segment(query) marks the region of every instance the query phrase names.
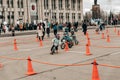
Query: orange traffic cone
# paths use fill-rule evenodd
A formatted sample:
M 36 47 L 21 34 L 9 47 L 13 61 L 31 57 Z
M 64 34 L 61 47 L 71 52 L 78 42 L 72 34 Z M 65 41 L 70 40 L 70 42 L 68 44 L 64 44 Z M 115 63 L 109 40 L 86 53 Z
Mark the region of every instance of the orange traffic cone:
M 69 51 L 68 42 L 66 42 L 65 45 L 65 50 L 66 52 Z
M 90 46 L 91 45 L 90 38 L 88 38 L 88 46 Z
M 105 39 L 104 34 L 103 32 L 102 35 L 102 39 Z
M 28 57 L 27 61 L 28 59 L 28 72 L 26 73 L 28 76 L 36 74 L 33 69 L 32 66 L 31 60 L 32 61 L 30 57 Z
M 110 38 L 108 34 L 107 37 L 107 42 L 110 42 Z
M 39 42 L 38 37 L 36 37 L 36 42 Z
M 107 35 L 109 32 L 107 28 L 106 33 Z
M 86 54 L 87 56 L 91 55 L 90 51 L 89 46 L 90 45 L 86 44 Z
M 3 66 L 0 62 L 0 68 L 4 67 Z
M 92 76 L 92 80 L 100 80 L 99 75 L 99 73 L 97 67 L 98 63 L 97 65 L 96 60 L 94 60 L 93 65 L 93 69 Z
M 16 39 L 14 39 L 14 49 L 15 51 L 18 50 L 17 45 Z
M 86 32 L 86 33 L 86 37 L 88 40 L 89 36 L 88 32 Z
M 114 32 L 116 32 L 116 27 L 114 27 Z
M 43 43 L 41 39 L 40 40 L 40 45 L 42 48 L 43 44 Z
M 119 29 L 117 34 L 119 35 L 117 36 L 120 36 L 120 32 Z

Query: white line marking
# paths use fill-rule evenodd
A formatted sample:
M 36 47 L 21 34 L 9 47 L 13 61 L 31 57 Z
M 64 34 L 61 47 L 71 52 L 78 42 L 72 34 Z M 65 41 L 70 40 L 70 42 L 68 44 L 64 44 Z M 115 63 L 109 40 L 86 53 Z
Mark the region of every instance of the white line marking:
M 110 55 L 115 55 L 120 54 L 120 52 L 117 52 Z
M 86 52 L 82 52 L 74 51 L 69 51 L 67 52 L 73 53 L 77 53 L 84 54 Z

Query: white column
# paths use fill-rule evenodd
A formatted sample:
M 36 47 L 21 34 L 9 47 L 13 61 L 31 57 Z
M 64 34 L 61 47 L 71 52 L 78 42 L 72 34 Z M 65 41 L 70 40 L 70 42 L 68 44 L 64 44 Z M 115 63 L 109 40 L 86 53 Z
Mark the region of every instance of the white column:
M 40 19 L 41 16 L 39 15 L 41 15 L 40 11 L 41 11 L 40 7 L 41 9 L 40 4 L 41 3 L 40 0 L 38 0 L 38 4 L 37 8 L 38 12 L 38 20 L 41 20 Z M 39 22 L 40 21 L 38 21 L 38 22 Z
M 77 0 L 75 0 L 75 10 L 76 12 L 78 8 L 78 4 Z
M 51 22 L 52 10 L 52 4 L 51 0 L 49 0 L 49 22 Z
M 76 0 L 75 11 L 75 22 L 78 21 L 78 4 L 77 0 Z
M 44 0 L 40 0 L 40 19 L 43 20 L 44 18 Z
M 27 14 L 28 18 L 28 22 L 31 23 L 31 19 L 30 10 L 31 10 L 30 7 L 31 9 L 30 4 L 31 3 L 30 0 L 27 0 L 27 9 L 28 13 Z
M 64 8 L 63 13 L 63 21 L 65 24 L 66 20 L 66 13 L 65 4 L 65 0 L 63 0 L 63 10 Z
M 28 15 L 27 6 L 26 7 L 27 3 L 27 0 L 23 0 L 24 2 L 23 1 L 24 5 L 23 3 L 24 7 L 24 15 L 23 19 L 25 20 L 23 20 L 26 24 Z
M 83 19 L 83 0 L 81 0 L 80 6 L 81 4 L 80 8 L 81 6 L 81 11 L 80 9 L 81 13 L 81 22 Z
M 18 18 L 19 20 L 18 11 L 17 0 L 14 0 L 14 23 L 16 26 L 17 23 Z
M 70 8 L 69 15 L 70 13 L 69 18 L 70 22 L 72 22 L 72 11 L 71 4 L 71 0 L 69 2 L 70 6 L 68 7 Z
M 5 18 L 4 18 L 6 22 L 8 21 L 7 16 L 7 11 L 8 13 L 7 9 L 8 11 L 7 6 L 7 0 L 3 0 L 4 13 L 3 14 Z
M 56 0 L 56 4 L 57 10 L 55 11 L 56 13 L 57 22 L 59 23 L 60 22 L 59 19 L 59 13 L 60 13 L 58 0 Z

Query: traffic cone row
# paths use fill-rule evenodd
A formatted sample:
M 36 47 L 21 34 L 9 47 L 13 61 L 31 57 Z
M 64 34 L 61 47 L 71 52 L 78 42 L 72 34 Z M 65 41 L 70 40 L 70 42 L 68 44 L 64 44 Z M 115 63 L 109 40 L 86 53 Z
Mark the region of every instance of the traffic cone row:
M 98 65 L 95 59 L 93 63 L 92 62 L 93 66 L 92 75 L 92 80 L 100 80 L 99 74 L 97 66 Z M 28 63 L 27 67 L 28 67 L 26 75 L 30 76 L 33 75 L 37 74 L 33 69 L 32 64 L 31 60 L 32 61 L 29 55 L 28 58 L 27 61 L 28 59 Z
M 14 39 L 14 49 L 15 51 L 18 50 L 17 45 L 16 39 Z
M 14 50 L 17 51 L 18 50 L 17 43 L 16 39 L 15 38 L 13 43 L 14 45 Z M 42 40 L 40 40 L 40 41 L 40 45 L 42 48 L 43 44 Z M 37 38 L 36 36 L 36 41 L 39 42 L 38 36 Z

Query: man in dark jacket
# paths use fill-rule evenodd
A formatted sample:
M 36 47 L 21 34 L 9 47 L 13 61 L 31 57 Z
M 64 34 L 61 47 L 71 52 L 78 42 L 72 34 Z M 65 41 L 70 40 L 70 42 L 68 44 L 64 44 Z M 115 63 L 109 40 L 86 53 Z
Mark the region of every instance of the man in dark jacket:
M 85 21 L 84 21 L 82 25 L 82 30 L 83 28 L 84 35 L 86 35 L 87 29 L 87 25 Z

